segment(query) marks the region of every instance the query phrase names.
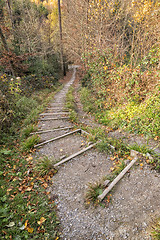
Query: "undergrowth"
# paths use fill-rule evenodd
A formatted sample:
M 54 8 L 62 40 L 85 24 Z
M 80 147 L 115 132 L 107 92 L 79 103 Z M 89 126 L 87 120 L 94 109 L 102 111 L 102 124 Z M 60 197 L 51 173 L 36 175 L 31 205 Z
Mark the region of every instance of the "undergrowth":
M 159 129 L 160 111 L 159 112 L 160 106 L 160 97 L 156 94 L 148 97 L 144 102 L 138 103 L 128 101 L 125 105 L 121 104 L 114 107 L 109 107 L 109 109 L 105 109 L 109 105 L 104 106 L 98 99 L 96 100 L 90 90 L 86 88 L 81 88 L 81 100 L 83 104 L 85 111 L 89 112 L 93 112 L 98 122 L 108 126 L 114 130 L 118 128 L 124 129 L 132 133 L 141 134 L 146 135 L 144 136 L 152 137 L 156 139 L 160 137 Z M 94 104 L 91 103 L 94 102 Z
M 154 138 L 156 141 L 160 136 L 159 128 L 160 116 L 160 97 L 159 93 L 160 89 L 159 82 L 159 62 L 160 50 L 157 44 L 155 44 L 142 56 L 138 60 L 134 66 L 130 63 L 129 59 L 120 63 L 120 59 L 115 57 L 113 53 L 113 49 L 107 48 L 102 51 L 95 48 L 93 52 L 85 56 L 83 60 L 87 70 L 82 80 L 81 99 L 85 111 L 92 112 L 95 116 L 98 122 L 108 126 L 114 130 L 120 128 L 124 129 L 130 132 Z
M 56 171 L 52 167 L 51 163 L 45 158 L 36 161 L 26 152 L 32 152 L 32 149 L 39 139 L 37 135 L 30 136 L 31 131 L 36 131 L 36 125 L 39 114 L 47 105 L 54 95 L 55 91 L 51 93 L 51 90 L 44 90 L 40 92 L 34 92 L 29 98 L 29 102 L 27 103 L 27 97 L 23 97 L 20 101 L 20 95 L 17 99 L 17 105 L 13 110 L 19 118 L 15 119 L 13 117 L 13 122 L 7 126 L 9 126 L 8 132 L 5 131 L 1 133 L 0 158 L 1 163 L 0 174 L 0 207 L 1 205 L 0 214 L 0 227 L 1 231 L 0 236 L 1 239 L 13 239 L 17 240 L 26 239 L 59 239 L 58 226 L 59 222 L 55 212 L 55 205 L 53 199 L 51 199 L 48 188 L 52 181 L 52 178 Z
M 53 165 L 53 160 L 50 159 L 46 156 L 42 156 L 44 157 L 41 157 L 36 160 L 35 170 L 39 172 L 40 176 L 44 176 L 49 174 L 51 170 L 52 172 L 54 168 Z
M 112 131 L 118 128 L 122 128 L 124 130 L 129 131 L 133 133 L 137 133 L 142 134 L 148 137 L 154 137 L 155 140 L 158 140 L 160 135 L 159 135 L 160 103 L 158 95 L 150 96 L 143 102 L 139 104 L 132 103 L 132 104 L 128 102 L 125 106 L 119 105 L 106 111 L 102 103 L 100 106 L 100 102 L 96 105 L 99 99 L 96 100 L 90 90 L 86 88 L 81 88 L 81 100 L 83 104 L 85 110 L 86 110 L 85 105 L 92 105 L 92 101 L 94 101 L 94 110 L 92 113 L 97 121 L 102 124 L 102 128 L 92 129 L 87 130 L 91 133 L 90 140 L 95 142 L 101 139 L 101 142 L 97 145 L 99 150 L 109 152 L 114 152 L 114 150 L 118 153 L 120 157 L 127 153 L 132 149 L 136 150 L 145 154 L 150 153 L 154 159 L 152 161 L 148 161 L 148 163 L 152 164 L 153 168 L 160 170 L 160 157 L 157 155 L 146 146 L 141 146 L 141 147 L 137 145 L 129 146 L 123 142 L 123 139 L 119 139 L 109 138 L 107 136 L 108 131 Z M 113 144 L 114 148 L 111 148 Z M 138 124 L 135 122 L 138 121 Z

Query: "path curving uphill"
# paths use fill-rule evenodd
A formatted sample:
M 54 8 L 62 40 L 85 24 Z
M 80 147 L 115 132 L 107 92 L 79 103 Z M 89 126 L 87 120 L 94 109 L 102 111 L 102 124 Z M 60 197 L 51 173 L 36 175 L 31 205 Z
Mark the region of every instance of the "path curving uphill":
M 84 203 L 84 199 L 87 189 L 88 183 L 100 180 L 109 173 L 110 168 L 113 164 L 110 158 L 110 156 L 99 152 L 95 148 L 91 148 L 83 153 L 72 158 L 68 161 L 58 166 L 58 172 L 53 178 L 52 194 L 55 196 L 61 228 L 61 235 L 60 239 L 65 240 L 118 240 L 122 239 L 137 240 L 147 240 L 151 239 L 148 227 L 152 219 L 160 213 L 160 177 L 155 171 L 151 171 L 146 164 L 142 170 L 139 166 L 133 167 L 129 174 L 126 174 L 122 180 L 117 184 L 112 193 L 112 203 L 106 208 L 99 206 L 95 209 L 92 205 L 87 209 Z M 45 155 L 54 159 L 60 161 L 74 155 L 82 150 L 87 148 L 88 144 L 86 139 L 80 131 L 75 132 L 75 125 L 68 120 L 68 114 L 65 108 L 65 97 L 68 90 L 75 80 L 76 74 L 76 67 L 73 66 L 73 74 L 70 80 L 59 93 L 56 94 L 54 99 L 48 108 L 45 113 L 41 114 L 41 119 L 39 125 L 41 138 L 42 142 L 55 139 L 38 147 L 38 154 Z

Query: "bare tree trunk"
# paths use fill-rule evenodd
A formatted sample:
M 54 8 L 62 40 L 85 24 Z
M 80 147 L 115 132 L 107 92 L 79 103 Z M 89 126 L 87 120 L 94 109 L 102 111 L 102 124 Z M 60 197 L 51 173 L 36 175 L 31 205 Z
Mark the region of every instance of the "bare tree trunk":
M 66 75 L 65 64 L 64 64 L 63 49 L 62 34 L 62 26 L 61 15 L 61 11 L 60 0 L 58 0 L 58 5 L 59 19 L 59 25 L 60 37 L 60 41 L 61 55 L 61 59 L 62 69 L 64 76 Z

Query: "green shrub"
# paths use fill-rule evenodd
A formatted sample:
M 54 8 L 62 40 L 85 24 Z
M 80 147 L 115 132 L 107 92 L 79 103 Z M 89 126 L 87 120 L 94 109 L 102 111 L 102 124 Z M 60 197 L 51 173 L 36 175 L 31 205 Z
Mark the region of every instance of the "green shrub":
M 33 124 L 38 121 L 40 110 L 38 109 L 34 109 L 27 117 L 24 121 L 23 124 L 25 126 L 30 125 L 28 124 Z
M 73 87 L 70 87 L 68 93 L 66 95 L 66 105 L 65 103 L 66 107 L 67 108 L 71 111 L 72 109 L 74 112 L 75 107 L 74 100 L 73 91 L 74 91 Z
M 69 115 L 70 120 L 76 123 L 78 122 L 78 118 L 77 113 L 73 110 L 70 111 L 70 117 Z

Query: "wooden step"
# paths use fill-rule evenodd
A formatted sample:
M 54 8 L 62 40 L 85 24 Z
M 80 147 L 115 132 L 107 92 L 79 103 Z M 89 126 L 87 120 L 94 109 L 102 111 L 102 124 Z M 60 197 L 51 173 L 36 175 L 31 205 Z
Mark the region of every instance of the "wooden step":
M 70 118 L 68 117 L 60 117 L 58 118 L 46 118 L 42 119 L 44 118 L 39 119 L 39 121 L 45 121 L 58 120 L 66 120 Z
M 34 146 L 35 148 L 38 147 L 42 146 L 46 144 L 57 140 L 65 137 L 78 132 L 81 132 L 81 129 L 77 129 L 77 130 L 64 134 L 59 136 L 55 138 L 53 138 L 49 140 L 43 142 Z
M 55 164 L 54 163 L 54 167 L 56 167 L 66 162 L 79 155 L 87 151 L 95 146 L 96 146 L 97 143 L 93 144 L 81 150 L 76 153 L 73 154 L 59 162 Z
M 58 131 L 70 129 L 75 128 L 70 126 L 68 127 L 63 127 L 52 129 L 45 130 L 41 130 L 36 132 L 31 133 L 30 135 L 38 134 L 42 134 L 45 133 Z

